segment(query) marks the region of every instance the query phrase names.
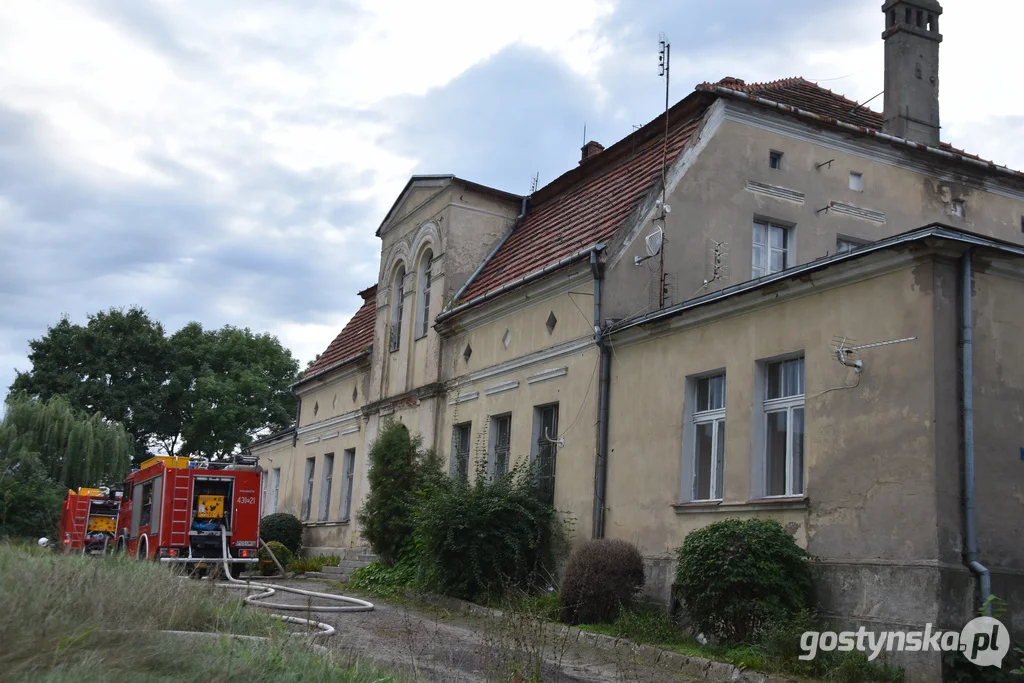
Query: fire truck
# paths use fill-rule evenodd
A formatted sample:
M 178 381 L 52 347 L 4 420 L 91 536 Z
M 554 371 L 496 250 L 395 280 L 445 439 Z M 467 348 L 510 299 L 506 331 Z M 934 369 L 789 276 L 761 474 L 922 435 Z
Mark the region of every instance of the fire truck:
M 76 490 L 69 490 L 62 509 L 58 530 L 59 547 L 64 552 L 76 552 L 84 554 L 102 554 L 114 549 L 114 545 L 121 494 L 97 488 L 82 488 Z
M 228 462 L 196 461 L 180 456 L 156 456 L 144 462 L 126 478 L 125 488 L 116 523 L 117 549 L 139 559 L 190 565 L 192 569 L 219 565 L 224 555 L 222 535 L 227 537 L 228 562 L 233 576 L 238 577 L 246 565 L 257 563 L 261 498 L 261 473 L 254 458 L 239 456 Z

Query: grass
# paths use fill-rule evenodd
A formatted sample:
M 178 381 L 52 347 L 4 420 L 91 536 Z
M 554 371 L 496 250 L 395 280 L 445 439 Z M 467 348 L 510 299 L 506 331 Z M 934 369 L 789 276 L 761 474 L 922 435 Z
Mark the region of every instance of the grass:
M 212 583 L 188 579 L 162 565 L 119 558 L 99 558 L 61 555 L 51 551 L 0 544 L 0 604 L 4 605 L 4 619 L 0 621 L 0 679 L 7 681 L 104 681 L 120 679 L 136 681 L 369 681 L 391 680 L 368 665 L 353 661 L 340 663 L 310 648 L 302 638 L 286 635 L 286 628 L 262 611 L 244 607 L 238 592 L 218 589 Z M 177 636 L 157 633 L 164 630 L 192 631 L 259 636 L 269 639 L 252 643 L 229 638 Z
M 313 572 L 320 572 L 326 566 L 332 566 L 337 567 L 340 562 L 340 557 L 336 555 L 326 556 L 322 554 L 316 557 L 297 557 L 286 567 L 286 571 L 298 573 Z

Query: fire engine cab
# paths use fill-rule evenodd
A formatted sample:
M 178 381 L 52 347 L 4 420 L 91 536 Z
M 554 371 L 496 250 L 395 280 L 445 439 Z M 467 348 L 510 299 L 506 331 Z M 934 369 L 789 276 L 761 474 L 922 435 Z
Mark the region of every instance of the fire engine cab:
M 254 462 L 240 457 L 226 463 L 194 461 L 178 456 L 156 456 L 146 461 L 126 478 L 124 495 L 117 520 L 117 548 L 135 558 L 196 565 L 218 565 L 223 557 L 222 534 L 227 537 L 228 561 L 232 574 L 237 577 L 246 565 L 257 563 L 258 539 L 261 502 L 261 472 Z
M 121 493 L 113 493 L 96 488 L 82 488 L 76 490 L 69 490 L 62 509 L 58 531 L 58 538 L 61 544 L 60 548 L 65 552 L 77 552 L 85 554 L 103 554 L 109 550 L 113 550 Z

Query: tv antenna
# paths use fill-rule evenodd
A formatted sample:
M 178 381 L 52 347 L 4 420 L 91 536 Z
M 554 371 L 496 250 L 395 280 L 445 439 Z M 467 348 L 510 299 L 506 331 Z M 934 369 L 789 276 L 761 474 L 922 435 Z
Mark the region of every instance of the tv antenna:
M 670 72 L 670 44 L 665 34 L 661 33 L 659 37 L 659 76 L 665 76 L 665 131 L 663 145 L 662 174 L 662 197 L 659 208 L 661 212 L 659 218 L 655 219 L 656 226 L 660 220 L 659 232 L 665 224 L 665 218 L 671 209 L 667 203 L 667 164 L 669 133 Z M 659 240 L 659 309 L 664 306 L 666 289 L 665 284 L 664 261 L 664 253 L 660 246 L 663 240 Z
M 906 342 L 917 340 L 917 337 L 902 338 L 859 345 L 853 345 L 854 340 L 844 336 L 842 337 L 833 337 L 834 356 L 839 363 L 845 366 L 854 368 L 856 372 L 860 373 L 863 369 L 864 365 L 863 361 L 855 358 L 859 351 L 866 349 Z
M 530 193 L 531 195 L 536 192 L 539 182 L 539 170 L 533 178 L 531 184 L 531 188 Z

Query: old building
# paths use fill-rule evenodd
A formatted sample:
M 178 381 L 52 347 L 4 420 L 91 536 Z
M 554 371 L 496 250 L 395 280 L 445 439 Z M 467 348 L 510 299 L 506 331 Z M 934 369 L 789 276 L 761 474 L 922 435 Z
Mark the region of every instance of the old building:
M 361 545 L 351 515 L 366 494 L 366 454 L 383 417 L 393 416 L 449 456 L 451 476 L 471 477 L 478 457 L 498 476 L 520 458 L 536 461 L 544 494 L 575 518 L 577 537 L 617 537 L 639 543 L 650 563 L 649 593 L 668 601 L 673 551 L 689 531 L 724 517 L 777 517 L 816 556 L 822 602 L 834 617 L 877 629 L 926 622 L 960 628 L 989 587 L 1002 597 L 1024 599 L 1024 555 L 1019 546 L 1022 475 L 1024 373 L 1021 366 L 1024 176 L 939 142 L 938 84 L 939 4 L 933 0 L 891 0 L 883 6 L 886 94 L 881 114 L 798 77 L 757 85 L 733 78 L 702 84 L 656 119 L 610 147 L 587 143 L 578 166 L 525 198 L 449 176 L 414 176 L 378 229 L 382 244 L 378 284 L 363 292 L 364 305 L 294 390 L 302 402 L 296 428 L 253 444 L 267 472 L 267 509 L 292 511 L 308 522 L 307 545 L 315 550 Z M 973 323 L 973 381 L 961 387 L 963 319 Z M 911 662 L 920 680 L 935 680 L 937 661 Z M 973 440 L 961 407 L 973 397 Z M 974 486 L 962 473 L 973 462 Z

